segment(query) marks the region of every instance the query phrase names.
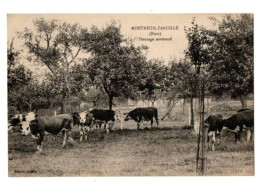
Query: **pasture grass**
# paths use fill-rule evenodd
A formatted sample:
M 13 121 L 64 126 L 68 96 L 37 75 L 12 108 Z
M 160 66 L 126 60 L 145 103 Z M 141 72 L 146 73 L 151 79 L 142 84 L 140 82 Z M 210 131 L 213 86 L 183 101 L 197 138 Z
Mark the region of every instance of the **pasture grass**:
M 136 123 L 133 121 L 124 122 L 123 130 L 120 129 L 120 123 L 116 122 L 110 134 L 106 134 L 105 131 L 96 130 L 91 133 L 87 141 L 79 142 L 79 134 L 77 126 L 73 130 L 74 144 L 68 144 L 65 148 L 61 148 L 62 136 L 47 135 L 43 144 L 43 152 L 40 154 L 36 154 L 36 142 L 31 136 L 22 136 L 17 132 L 9 133 L 8 141 L 9 151 L 8 161 L 9 171 L 9 176 L 111 176 L 195 176 L 195 162 L 197 143 L 197 137 L 194 130 L 188 129 L 186 124 L 182 121 L 178 122 L 174 122 L 164 121 L 160 122 L 160 126 L 151 128 L 147 121 L 141 129 L 136 131 Z M 247 135 L 243 135 L 242 143 L 235 145 L 233 133 L 225 132 L 219 145 L 216 145 L 216 151 L 206 151 L 207 162 L 206 175 L 212 176 L 221 175 L 254 175 L 254 146 L 253 142 L 247 143 L 244 140 Z

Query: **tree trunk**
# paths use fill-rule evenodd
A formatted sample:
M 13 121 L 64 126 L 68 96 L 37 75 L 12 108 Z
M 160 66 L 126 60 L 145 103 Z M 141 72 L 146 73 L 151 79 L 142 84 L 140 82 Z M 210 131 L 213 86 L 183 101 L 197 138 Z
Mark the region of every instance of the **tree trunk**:
M 246 97 L 243 95 L 239 96 L 239 98 L 242 106 L 242 110 L 243 109 L 247 108 L 247 104 Z
M 197 98 L 195 98 L 194 101 L 194 109 L 196 112 L 197 108 Z
M 65 114 L 66 112 L 67 99 L 66 96 L 64 96 L 62 97 L 61 110 L 61 114 Z
M 185 111 L 185 105 L 186 101 L 184 97 L 183 99 L 183 105 L 182 112 L 184 115 Z
M 113 100 L 113 95 L 109 95 L 109 110 L 112 110 Z
M 49 109 L 53 109 L 53 105 L 54 101 L 52 99 L 49 107 Z
M 193 102 L 193 96 L 191 96 L 190 101 L 191 109 L 190 107 L 191 112 L 190 110 L 191 116 L 191 120 L 190 125 L 193 129 L 194 125 L 194 115 Z

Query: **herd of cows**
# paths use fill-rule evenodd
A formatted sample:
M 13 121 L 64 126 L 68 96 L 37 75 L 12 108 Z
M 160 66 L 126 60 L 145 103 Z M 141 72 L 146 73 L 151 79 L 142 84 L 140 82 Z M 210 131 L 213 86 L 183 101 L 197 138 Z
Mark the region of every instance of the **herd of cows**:
M 115 121 L 123 121 L 133 120 L 137 122 L 137 128 L 138 130 L 143 123 L 143 121 L 150 121 L 153 127 L 154 118 L 158 127 L 159 126 L 158 111 L 155 107 L 148 107 L 144 108 L 137 108 L 127 113 L 122 114 L 122 113 L 111 110 L 93 109 L 79 113 L 75 112 L 75 113 L 62 114 L 55 116 L 48 116 L 38 117 L 37 112 L 30 112 L 26 114 L 17 114 L 10 118 L 8 130 L 11 131 L 18 127 L 22 135 L 27 135 L 31 134 L 33 138 L 37 139 L 37 152 L 42 152 L 42 145 L 45 134 L 50 134 L 57 135 L 62 132 L 63 138 L 62 146 L 64 147 L 69 139 L 73 139 L 71 135 L 72 128 L 77 125 L 79 127 L 80 135 L 80 143 L 83 139 L 87 140 L 88 136 L 93 128 L 101 129 L 103 124 L 104 129 L 109 133 L 113 126 Z M 216 138 L 220 138 L 223 129 L 227 129 L 235 133 L 235 142 L 239 141 L 243 131 L 247 130 L 247 139 L 249 142 L 254 126 L 254 111 L 249 109 L 240 109 L 237 113 L 226 119 L 223 119 L 221 114 L 212 115 L 208 116 L 204 124 L 208 126 L 208 142 L 211 136 L 212 138 L 212 147 L 213 151 Z
M 235 143 L 237 143 L 240 139 L 243 131 L 247 131 L 247 142 L 248 140 L 249 142 L 252 137 L 254 129 L 254 110 L 246 109 L 242 109 L 237 111 L 237 113 L 226 119 L 223 119 L 221 114 L 212 115 L 208 116 L 206 120 L 205 121 L 205 125 L 209 126 L 208 127 L 208 143 L 211 136 L 212 138 L 212 150 L 216 149 L 215 148 L 215 146 L 216 136 L 219 143 L 219 139 L 221 136 L 223 128 L 233 132 L 234 132 L 235 138 Z
M 143 123 L 143 121 L 151 121 L 151 126 L 153 126 L 153 119 L 155 118 L 158 127 L 159 126 L 158 113 L 157 109 L 154 107 L 148 107 L 146 108 L 137 108 L 133 110 L 128 113 L 122 114 L 120 112 L 116 112 L 112 110 L 96 109 L 90 109 L 86 111 L 80 113 L 74 112 L 75 113 L 62 114 L 55 116 L 48 116 L 38 117 L 37 112 L 30 112 L 26 114 L 16 114 L 10 119 L 8 127 L 9 131 L 11 131 L 18 127 L 22 135 L 26 135 L 31 134 L 33 138 L 37 139 L 37 152 L 42 152 L 42 144 L 44 137 L 46 133 L 57 135 L 62 132 L 63 136 L 63 141 L 62 146 L 64 147 L 66 144 L 68 139 L 72 139 L 71 134 L 72 129 L 76 124 L 79 128 L 80 134 L 80 142 L 84 139 L 87 140 L 88 135 L 93 127 L 101 130 L 102 124 L 108 133 L 109 133 L 113 126 L 115 121 L 122 121 L 123 116 L 125 121 L 131 120 L 135 120 L 137 123 L 137 130 Z

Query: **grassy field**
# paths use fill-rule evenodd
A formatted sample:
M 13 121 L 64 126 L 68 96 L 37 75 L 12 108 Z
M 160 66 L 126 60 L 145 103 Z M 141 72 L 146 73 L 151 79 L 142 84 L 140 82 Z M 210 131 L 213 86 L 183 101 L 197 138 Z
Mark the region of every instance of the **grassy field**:
M 61 148 L 62 139 L 60 134 L 57 136 L 47 135 L 43 145 L 43 152 L 40 154 L 36 154 L 36 141 L 30 136 L 21 136 L 18 132 L 9 133 L 8 141 L 9 151 L 9 176 L 192 176 L 196 175 L 195 170 L 196 142 L 197 140 L 194 130 L 186 129 L 186 121 L 179 117 L 180 121 L 173 122 L 165 121 L 160 122 L 160 126 L 151 129 L 147 122 L 138 132 L 136 129 L 136 123 L 133 121 L 125 122 L 123 131 L 120 128 L 120 123 L 116 123 L 111 133 L 107 134 L 102 131 L 94 131 L 89 137 L 88 141 L 79 143 L 79 134 L 77 126 L 73 129 L 74 144 L 68 144 L 65 148 Z M 207 164 L 206 175 L 214 176 L 217 175 L 254 175 L 254 144 L 251 142 L 247 143 L 243 140 L 247 137 L 244 133 L 242 143 L 235 145 L 233 133 L 228 132 L 224 132 L 220 145 L 216 145 L 216 151 L 207 151 L 206 155 L 207 159 Z M 235 112 L 227 112 L 226 116 Z

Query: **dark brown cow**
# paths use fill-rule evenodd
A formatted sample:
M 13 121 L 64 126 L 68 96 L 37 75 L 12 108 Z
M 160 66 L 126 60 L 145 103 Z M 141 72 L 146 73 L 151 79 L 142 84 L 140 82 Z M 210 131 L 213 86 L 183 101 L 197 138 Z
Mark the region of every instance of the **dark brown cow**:
M 212 115 L 208 116 L 206 120 L 204 121 L 208 126 L 208 131 L 207 142 L 209 142 L 211 136 L 212 138 L 212 148 L 210 149 L 214 150 L 215 150 L 216 135 L 217 137 L 217 143 L 219 143 L 219 139 L 221 135 L 221 132 L 223 128 L 223 122 L 222 115 L 218 114 L 214 115 Z
M 97 109 L 91 109 L 89 113 L 92 115 L 93 119 L 93 123 L 95 123 L 100 129 L 103 122 L 104 124 L 104 130 L 105 128 L 108 134 L 112 128 L 114 124 L 114 121 L 120 121 L 119 113 L 118 115 L 114 110 Z
M 247 131 L 247 141 L 249 141 L 254 127 L 254 110 L 242 109 L 244 110 L 239 110 L 238 113 L 224 120 L 223 126 L 235 133 L 235 143 L 236 143 L 240 140 L 241 134 L 245 128 Z
M 142 126 L 143 122 L 144 121 L 151 121 L 151 128 L 153 125 L 153 118 L 155 118 L 157 125 L 158 126 L 159 126 L 158 113 L 157 108 L 153 107 L 149 107 L 145 108 L 137 108 L 133 110 L 126 114 L 125 122 L 132 119 L 136 121 L 137 123 L 137 129 L 139 129 L 141 123 Z

